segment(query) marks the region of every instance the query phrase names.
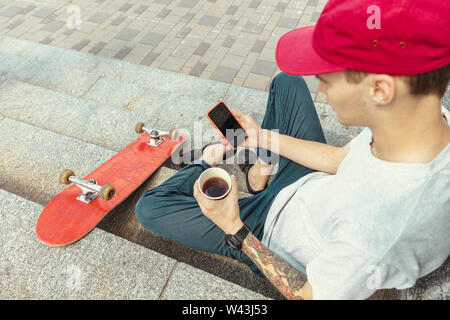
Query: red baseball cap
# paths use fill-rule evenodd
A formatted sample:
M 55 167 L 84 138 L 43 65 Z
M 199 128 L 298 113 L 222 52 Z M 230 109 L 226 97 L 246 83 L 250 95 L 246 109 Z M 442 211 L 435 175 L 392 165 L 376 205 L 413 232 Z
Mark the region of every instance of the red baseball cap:
M 395 75 L 411 75 L 423 73 L 443 67 L 450 63 L 450 0 L 329 0 L 319 18 L 316 25 L 293 30 L 280 37 L 276 50 L 276 62 L 281 70 L 291 75 L 311 75 L 334 72 L 350 69 L 367 72 Z

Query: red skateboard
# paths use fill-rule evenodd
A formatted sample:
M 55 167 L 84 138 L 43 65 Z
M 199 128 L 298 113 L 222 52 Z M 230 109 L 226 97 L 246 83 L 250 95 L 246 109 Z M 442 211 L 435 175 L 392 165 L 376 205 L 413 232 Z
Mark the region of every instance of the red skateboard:
M 137 123 L 134 130 L 141 135 L 136 140 L 92 172 L 82 179 L 76 178 L 72 170 L 64 170 L 60 175 L 60 182 L 66 184 L 74 184 L 53 197 L 42 212 L 37 222 L 36 229 L 37 238 L 42 242 L 50 246 L 64 246 L 76 242 L 87 234 L 113 209 L 123 201 L 149 178 L 178 148 L 186 140 L 186 136 L 173 129 L 168 132 L 149 129 L 142 123 Z

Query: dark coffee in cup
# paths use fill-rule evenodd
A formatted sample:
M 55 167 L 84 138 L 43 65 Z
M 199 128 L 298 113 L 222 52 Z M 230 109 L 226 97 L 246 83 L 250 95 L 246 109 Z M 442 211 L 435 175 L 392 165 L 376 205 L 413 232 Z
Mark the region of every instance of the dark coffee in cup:
M 200 176 L 198 180 L 198 188 L 201 194 L 206 197 L 213 200 L 218 200 L 223 198 L 227 196 L 231 189 L 232 182 L 231 177 L 226 170 L 217 167 L 213 167 L 205 170 Z
M 229 187 L 227 182 L 223 179 L 218 177 L 211 177 L 204 182 L 202 189 L 203 193 L 211 197 L 220 197 L 225 194 L 228 190 Z

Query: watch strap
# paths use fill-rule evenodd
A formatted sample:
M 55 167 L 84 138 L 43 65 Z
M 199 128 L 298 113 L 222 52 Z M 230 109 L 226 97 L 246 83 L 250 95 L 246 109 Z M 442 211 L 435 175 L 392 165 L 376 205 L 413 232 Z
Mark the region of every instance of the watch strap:
M 250 232 L 249 228 L 244 224 L 240 230 L 235 234 L 234 235 L 228 234 L 225 237 L 225 238 L 227 245 L 236 250 L 241 250 L 242 248 L 242 244 L 245 239 Z

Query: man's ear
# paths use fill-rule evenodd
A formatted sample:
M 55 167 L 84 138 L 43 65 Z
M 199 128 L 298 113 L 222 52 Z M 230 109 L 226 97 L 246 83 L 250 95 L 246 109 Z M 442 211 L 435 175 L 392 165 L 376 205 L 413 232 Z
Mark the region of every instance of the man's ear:
M 396 93 L 396 85 L 395 78 L 389 75 L 383 74 L 372 74 L 367 77 L 369 82 L 370 90 L 370 95 L 375 103 L 381 105 L 389 104 L 394 98 Z

